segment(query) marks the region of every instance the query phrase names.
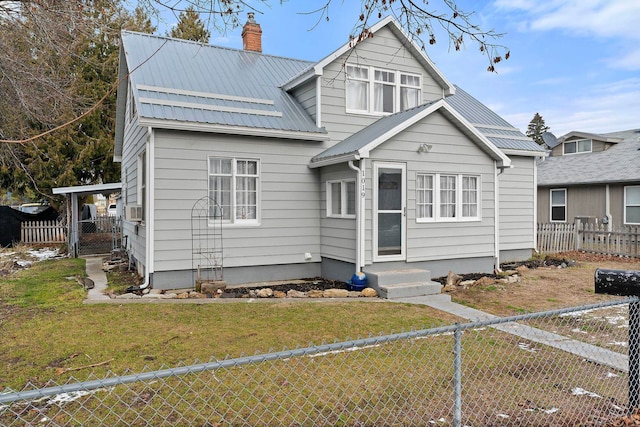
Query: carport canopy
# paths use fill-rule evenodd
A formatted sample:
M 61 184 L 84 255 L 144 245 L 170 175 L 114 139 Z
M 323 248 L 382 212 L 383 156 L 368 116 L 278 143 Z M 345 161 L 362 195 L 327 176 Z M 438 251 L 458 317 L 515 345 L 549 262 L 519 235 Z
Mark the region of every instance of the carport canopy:
M 75 256 L 79 237 L 77 232 L 78 228 L 78 197 L 86 196 L 96 194 L 100 194 L 107 195 L 112 193 L 121 191 L 123 185 L 120 182 L 116 183 L 112 183 L 53 188 L 52 191 L 54 195 L 65 195 L 71 206 L 67 210 L 69 231 L 68 235 L 70 239 L 68 243 L 70 252 Z

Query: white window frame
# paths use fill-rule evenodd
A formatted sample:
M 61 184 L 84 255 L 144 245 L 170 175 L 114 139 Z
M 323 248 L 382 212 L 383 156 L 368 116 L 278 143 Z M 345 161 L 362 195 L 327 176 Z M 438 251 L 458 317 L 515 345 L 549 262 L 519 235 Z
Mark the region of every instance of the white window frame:
M 145 149 L 138 154 L 137 163 L 137 205 L 141 206 L 142 211 L 141 222 L 144 222 L 146 218 L 147 204 L 147 194 L 146 194 L 148 170 L 147 165 L 147 154 Z
M 557 188 L 555 189 L 550 189 L 549 196 L 549 201 L 550 205 L 549 210 L 549 218 L 550 222 L 555 223 L 567 223 L 568 210 L 567 189 L 565 188 Z M 553 208 L 556 207 L 560 207 L 560 206 L 564 207 L 564 220 L 553 220 Z M 553 192 L 564 192 L 564 204 L 561 205 L 559 204 L 554 205 L 553 200 Z
M 358 196 L 356 183 L 356 179 L 345 179 L 341 180 L 330 180 L 326 182 L 326 214 L 328 218 L 337 218 L 354 219 L 356 216 L 355 212 L 357 204 L 356 199 Z M 340 184 L 340 202 L 339 213 L 333 213 L 333 184 Z M 352 183 L 354 187 L 353 214 L 348 213 L 348 197 L 347 184 Z
M 422 100 L 422 90 L 423 78 L 421 74 L 410 73 L 397 70 L 392 70 L 376 67 L 351 64 L 346 64 L 347 69 L 350 67 L 360 69 L 367 70 L 367 79 L 361 78 L 349 77 L 347 71 L 345 85 L 345 112 L 352 113 L 379 116 L 389 115 L 400 111 L 402 88 L 418 89 L 418 101 L 416 106 L 421 104 Z M 387 112 L 375 111 L 375 84 L 384 84 L 391 85 L 388 83 L 375 80 L 375 72 L 378 71 L 394 74 L 394 79 L 393 88 L 394 86 L 393 112 Z M 367 96 L 366 109 L 362 110 L 358 109 L 349 108 L 349 93 L 348 88 L 349 80 L 364 82 L 367 84 Z M 419 85 L 401 84 L 402 76 L 406 76 L 418 78 Z
M 627 190 L 630 189 L 634 189 L 638 191 L 640 191 L 640 185 L 635 185 L 633 186 L 625 186 L 624 189 L 624 224 L 633 225 L 640 225 L 640 222 L 628 222 L 627 217 L 627 208 L 630 207 L 635 207 L 640 208 L 640 203 L 636 204 L 629 204 L 627 201 Z
M 259 158 L 242 158 L 218 156 L 209 156 L 207 159 L 207 194 L 211 194 L 210 180 L 211 176 L 225 176 L 230 178 L 230 208 L 229 219 L 222 219 L 223 226 L 255 226 L 260 225 L 261 217 L 261 163 Z M 256 218 L 245 219 L 236 217 L 238 202 L 237 177 L 247 177 L 255 179 L 256 197 Z M 230 174 L 225 174 L 219 173 L 213 174 L 211 170 L 211 161 L 212 159 L 231 160 L 231 170 Z M 256 174 L 242 174 L 238 173 L 238 163 L 243 161 L 256 162 Z
M 570 155 L 590 153 L 592 152 L 593 145 L 593 141 L 590 139 L 581 139 L 577 140 L 569 141 L 563 143 L 563 155 Z M 567 153 L 566 150 L 566 146 L 569 144 L 575 144 L 576 150 L 575 152 Z M 589 147 L 588 150 L 583 149 L 581 151 L 579 146 L 584 145 L 585 141 L 589 143 Z
M 128 113 L 127 115 L 128 123 L 132 123 L 135 119 L 137 113 L 134 99 L 133 88 L 131 82 L 129 82 L 128 99 Z
M 479 175 L 469 174 L 441 173 L 417 172 L 416 177 L 416 223 L 441 222 L 463 222 L 482 221 L 481 177 Z M 455 177 L 454 217 L 442 216 L 441 208 L 442 204 L 441 187 L 443 177 Z M 463 216 L 463 182 L 465 178 L 472 178 L 476 180 L 476 187 L 475 191 L 476 197 L 476 202 L 475 204 L 477 211 L 475 216 Z M 432 191 L 432 217 L 418 217 L 418 191 Z M 428 176 L 432 177 L 432 189 L 418 188 L 419 176 Z

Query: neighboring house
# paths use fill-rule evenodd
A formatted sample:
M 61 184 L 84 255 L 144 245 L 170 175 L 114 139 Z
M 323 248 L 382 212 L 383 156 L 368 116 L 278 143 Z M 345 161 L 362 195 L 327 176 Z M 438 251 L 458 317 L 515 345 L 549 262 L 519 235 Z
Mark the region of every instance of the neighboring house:
M 492 271 L 500 260 L 527 259 L 535 247 L 535 159 L 545 153 L 539 146 L 470 95 L 450 83 L 393 19 L 385 18 L 371 28 L 372 36 L 352 49 L 349 42 L 317 63 L 266 55 L 260 52 L 260 27 L 250 18 L 243 31 L 244 46 L 256 51 L 230 49 L 138 33 L 122 32 L 115 157 L 122 165 L 122 200 L 127 212 L 141 216 L 139 221 L 125 218 L 126 247 L 148 282 L 159 289 L 193 287 L 191 209 L 201 197 L 209 196 L 223 207 L 224 279 L 230 283 L 317 277 L 346 280 L 357 270 L 368 272 L 403 269 L 428 269 L 434 274 Z
M 538 163 L 538 222 L 562 222 L 573 223 L 578 218 L 585 222 L 596 224 L 606 224 L 610 227 L 625 225 L 640 225 L 640 129 L 598 134 L 579 132 L 571 132 L 559 138 L 556 145 L 551 148 L 550 156 Z

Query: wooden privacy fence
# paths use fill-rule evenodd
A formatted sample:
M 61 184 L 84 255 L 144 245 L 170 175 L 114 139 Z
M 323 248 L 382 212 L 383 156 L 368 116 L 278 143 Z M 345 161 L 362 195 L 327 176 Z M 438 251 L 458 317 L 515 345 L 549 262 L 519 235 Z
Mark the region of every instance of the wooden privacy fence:
M 582 223 L 578 220 L 575 224 L 555 223 L 537 224 L 538 252 L 552 253 L 576 250 L 586 252 L 590 252 L 621 256 L 640 257 L 640 226 L 624 226 L 612 227 L 610 231 L 605 224 Z
M 44 244 L 55 243 L 64 243 L 66 240 L 66 227 L 59 222 L 54 220 L 55 221 L 26 221 L 21 223 L 21 243 L 40 243 Z

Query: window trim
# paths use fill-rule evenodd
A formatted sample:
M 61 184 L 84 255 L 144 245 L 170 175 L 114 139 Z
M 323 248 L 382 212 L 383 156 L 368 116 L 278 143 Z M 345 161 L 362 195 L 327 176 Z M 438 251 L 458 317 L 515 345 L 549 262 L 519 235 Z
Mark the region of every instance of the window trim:
M 452 222 L 473 222 L 482 221 L 482 180 L 480 175 L 460 173 L 450 173 L 416 172 L 416 208 L 415 212 L 416 218 L 416 223 L 430 223 L 437 222 L 441 223 Z M 422 175 L 433 177 L 431 190 L 433 195 L 432 207 L 432 217 L 418 217 L 418 197 L 417 192 L 428 189 L 421 189 L 417 187 L 418 177 Z M 453 217 L 445 217 L 441 215 L 441 177 L 455 177 L 455 203 L 454 205 L 455 213 Z M 462 185 L 464 178 L 475 178 L 477 185 L 475 190 L 476 196 L 477 216 L 463 216 L 463 187 Z
M 138 153 L 137 162 L 137 183 L 136 205 L 141 206 L 142 213 L 141 218 L 141 222 L 144 223 L 146 219 L 147 207 L 147 196 L 146 192 L 147 186 L 147 177 L 148 173 L 147 162 L 147 154 L 146 150 L 142 150 L 142 151 Z
M 576 139 L 578 140 L 567 141 L 562 143 L 563 149 L 563 155 L 569 155 L 584 154 L 593 152 L 593 140 L 591 139 Z M 575 144 L 576 150 L 577 151 L 570 153 L 566 153 L 565 148 L 567 144 Z M 589 141 L 589 150 L 585 150 L 581 151 L 579 150 L 580 142 L 586 142 L 584 141 Z
M 259 158 L 247 157 L 207 156 L 207 194 L 211 197 L 210 179 L 212 175 L 211 166 L 211 159 L 231 160 L 231 174 L 219 174 L 214 176 L 226 176 L 230 177 L 231 186 L 230 216 L 229 220 L 222 219 L 222 225 L 226 227 L 258 226 L 261 224 L 261 161 Z M 256 181 L 256 219 L 242 219 L 236 217 L 237 199 L 237 179 L 239 176 L 246 177 L 255 177 Z M 256 162 L 256 174 L 252 175 L 242 174 L 238 176 L 237 167 L 238 161 L 249 161 Z M 209 225 L 214 224 L 211 221 Z
M 630 206 L 627 202 L 627 189 L 631 188 L 640 190 L 640 185 L 632 185 L 630 186 L 624 186 L 623 205 L 623 223 L 626 225 L 640 225 L 640 222 L 628 222 L 627 219 L 627 208 L 630 207 L 640 207 L 640 203 L 636 204 L 631 204 Z
M 394 70 L 371 66 L 358 65 L 349 63 L 344 66 L 360 69 L 367 69 L 368 79 L 358 78 L 352 78 L 348 76 L 348 72 L 345 71 L 345 85 L 344 89 L 345 97 L 345 109 L 346 113 L 361 114 L 375 116 L 383 116 L 393 114 L 400 111 L 401 101 L 401 88 L 410 88 L 418 90 L 418 105 L 422 104 L 423 94 L 423 75 L 399 70 Z M 389 72 L 394 74 L 394 97 L 393 101 L 394 107 L 394 111 L 390 113 L 380 112 L 375 111 L 375 84 L 389 84 L 375 80 L 375 71 Z M 347 85 L 350 79 L 367 83 L 367 110 L 361 110 L 349 108 Z M 418 78 L 419 82 L 417 86 L 405 84 L 401 84 L 402 75 Z
M 326 212 L 327 218 L 356 219 L 356 210 L 357 202 L 356 204 L 357 192 L 356 179 L 344 179 L 330 180 L 326 181 Z M 333 214 L 333 201 L 332 194 L 333 196 L 332 184 L 336 184 L 340 183 L 340 214 Z M 349 215 L 347 206 L 348 200 L 347 183 L 353 183 L 355 192 L 354 205 L 353 209 L 354 213 Z
M 566 188 L 557 188 L 553 189 L 550 189 L 549 194 L 549 218 L 550 222 L 555 223 L 566 223 L 568 215 L 568 203 L 567 196 L 568 196 Z M 561 190 L 564 194 L 564 205 L 553 205 L 553 193 Z M 553 207 L 559 207 L 564 206 L 564 220 L 553 220 Z

